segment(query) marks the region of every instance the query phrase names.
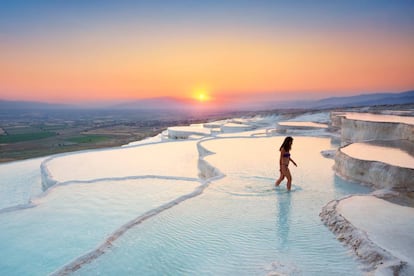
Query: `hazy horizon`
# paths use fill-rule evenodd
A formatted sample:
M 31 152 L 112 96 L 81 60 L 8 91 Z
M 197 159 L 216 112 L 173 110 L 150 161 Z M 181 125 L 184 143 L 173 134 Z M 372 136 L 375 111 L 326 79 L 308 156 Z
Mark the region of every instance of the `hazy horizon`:
M 1 1 L 0 22 L 0 99 L 7 100 L 74 104 L 97 102 L 121 102 L 151 98 L 170 97 L 220 105 L 260 100 L 265 101 L 314 100 L 331 97 L 378 93 L 396 93 L 413 89 L 414 50 L 414 3 L 405 1 L 352 1 L 329 3 L 318 1 L 259 1 L 255 2 L 243 1 L 225 2 L 212 0 L 200 2 L 182 1 L 71 1 L 66 2 L 44 1 Z
M 368 93 L 343 94 L 339 95 L 329 95 L 325 97 L 293 97 L 281 99 L 280 97 L 269 94 L 265 94 L 247 95 L 243 97 L 222 99 L 219 103 L 213 99 L 206 101 L 200 101 L 196 99 L 165 96 L 148 98 L 99 100 L 89 100 L 66 102 L 35 101 L 25 100 L 26 101 L 0 99 L 1 108 L 12 109 L 33 108 L 37 109 L 42 108 L 55 108 L 57 107 L 66 109 L 70 108 L 93 109 L 113 109 L 118 110 L 122 109 L 131 110 L 170 110 L 195 111 L 199 112 L 206 111 L 244 111 L 296 108 L 332 108 L 337 107 L 386 104 L 403 104 L 414 103 L 414 89 L 409 91 Z

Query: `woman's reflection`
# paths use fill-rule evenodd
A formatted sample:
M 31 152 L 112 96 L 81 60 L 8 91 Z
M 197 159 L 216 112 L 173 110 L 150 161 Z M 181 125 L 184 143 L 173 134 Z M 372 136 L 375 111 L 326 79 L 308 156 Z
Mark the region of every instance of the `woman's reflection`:
M 292 194 L 287 192 L 284 192 L 277 195 L 278 210 L 277 223 L 276 227 L 278 235 L 280 242 L 280 248 L 282 249 L 286 249 L 288 245 L 288 237 L 290 225 L 290 216 L 289 216 L 291 205 L 291 200 Z

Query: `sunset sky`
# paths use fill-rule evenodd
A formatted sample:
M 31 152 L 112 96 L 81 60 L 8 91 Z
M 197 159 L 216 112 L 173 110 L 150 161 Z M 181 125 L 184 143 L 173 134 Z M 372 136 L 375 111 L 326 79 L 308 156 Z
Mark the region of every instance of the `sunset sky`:
M 59 1 L 0 1 L 0 99 L 60 102 L 123 100 L 159 97 L 197 98 L 201 101 L 259 97 L 280 100 L 315 98 L 376 92 L 400 92 L 414 88 L 414 1 L 211 1 L 93 1 L 81 0 Z

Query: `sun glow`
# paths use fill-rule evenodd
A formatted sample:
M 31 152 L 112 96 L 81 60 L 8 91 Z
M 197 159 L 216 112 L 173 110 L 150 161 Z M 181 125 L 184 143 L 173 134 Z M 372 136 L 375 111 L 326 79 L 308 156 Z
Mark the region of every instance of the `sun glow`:
M 195 89 L 194 90 L 193 96 L 197 101 L 202 102 L 207 102 L 211 100 L 211 97 L 210 97 L 207 89 L 205 88 L 197 88 Z

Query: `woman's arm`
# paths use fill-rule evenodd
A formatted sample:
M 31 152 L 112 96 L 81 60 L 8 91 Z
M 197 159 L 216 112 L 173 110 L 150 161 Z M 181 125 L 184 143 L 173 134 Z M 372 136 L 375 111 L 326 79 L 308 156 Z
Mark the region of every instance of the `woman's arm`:
M 296 162 L 292 159 L 289 157 L 289 160 L 296 166 L 297 166 Z

